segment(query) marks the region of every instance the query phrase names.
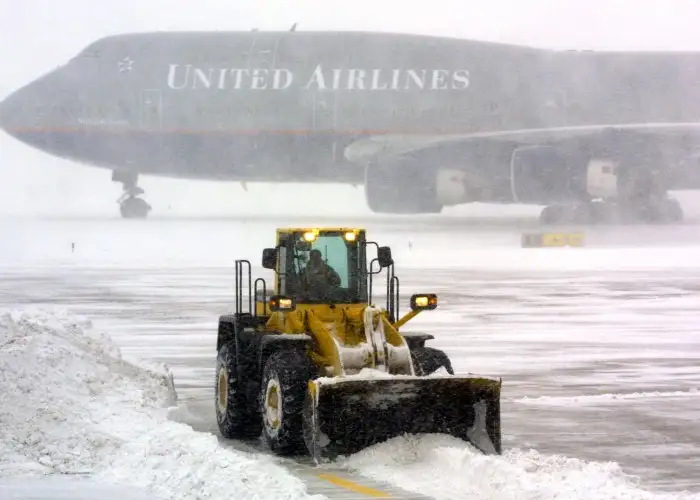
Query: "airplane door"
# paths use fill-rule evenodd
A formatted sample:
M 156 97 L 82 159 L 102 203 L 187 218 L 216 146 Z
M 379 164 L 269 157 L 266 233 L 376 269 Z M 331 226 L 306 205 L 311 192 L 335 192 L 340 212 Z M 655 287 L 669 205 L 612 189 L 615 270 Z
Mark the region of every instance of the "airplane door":
M 161 129 L 162 125 L 162 94 L 160 90 L 156 89 L 141 90 L 141 125 L 147 129 Z

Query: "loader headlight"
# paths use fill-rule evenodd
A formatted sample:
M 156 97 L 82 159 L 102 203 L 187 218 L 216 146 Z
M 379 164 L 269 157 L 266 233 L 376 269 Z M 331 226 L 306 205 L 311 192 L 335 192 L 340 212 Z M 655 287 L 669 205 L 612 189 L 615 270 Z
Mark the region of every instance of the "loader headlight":
M 313 242 L 316 238 L 316 232 L 312 231 L 308 231 L 303 234 L 303 236 L 304 240 L 308 242 Z
M 295 299 L 292 297 L 288 297 L 280 295 L 274 295 L 269 300 L 269 307 L 272 312 L 278 312 L 276 311 L 287 312 L 294 311 L 296 307 Z
M 348 231 L 350 232 L 346 232 L 344 236 L 347 242 L 353 242 L 355 241 L 357 236 L 355 232 L 353 231 Z
M 414 311 L 429 310 L 434 310 L 437 306 L 437 294 L 415 294 L 411 296 L 410 303 L 410 308 Z

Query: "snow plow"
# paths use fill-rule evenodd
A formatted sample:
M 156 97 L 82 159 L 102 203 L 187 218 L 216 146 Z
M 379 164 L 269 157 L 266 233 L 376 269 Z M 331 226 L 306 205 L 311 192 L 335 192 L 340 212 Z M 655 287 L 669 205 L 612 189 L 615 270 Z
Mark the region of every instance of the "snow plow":
M 219 318 L 215 391 L 215 410 L 220 433 L 230 439 L 258 438 L 262 433 L 270 449 L 276 454 L 310 454 L 316 462 L 349 454 L 402 434 L 443 433 L 465 440 L 486 454 L 501 454 L 500 403 L 501 379 L 469 375 L 455 375 L 448 356 L 442 351 L 424 345 L 434 335 L 402 331 L 402 327 L 419 313 L 437 308 L 438 298 L 433 294 L 412 294 L 409 313 L 399 316 L 399 283 L 390 249 L 365 240 L 365 230 L 350 228 L 278 228 L 276 247 L 263 250 L 262 267 L 274 272 L 274 290 L 268 291 L 265 279 L 252 280 L 251 263 L 246 260 L 236 260 L 236 311 Z M 385 307 L 373 306 L 372 293 L 374 277 L 386 273 Z M 376 248 L 376 258 L 368 259 L 369 248 Z

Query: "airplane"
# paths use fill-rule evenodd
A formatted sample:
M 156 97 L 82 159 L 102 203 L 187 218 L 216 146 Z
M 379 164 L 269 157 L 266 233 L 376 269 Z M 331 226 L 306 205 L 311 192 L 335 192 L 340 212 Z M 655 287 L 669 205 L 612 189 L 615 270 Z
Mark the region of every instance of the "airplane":
M 355 31 L 300 31 L 294 26 L 290 31 L 152 32 L 106 36 L 90 44 L 66 63 L 9 95 L 0 105 L 0 127 L 16 139 L 55 156 L 111 170 L 112 180 L 124 186 L 119 210 L 124 218 L 146 218 L 152 209 L 138 184 L 139 175 L 236 182 L 364 184 L 365 202 L 374 213 L 436 214 L 445 207 L 475 202 L 544 205 L 539 220 L 545 224 L 588 223 L 678 223 L 685 218 L 681 206 L 667 191 L 700 189 L 700 54 L 688 52 L 609 52 L 548 49 L 437 36 Z

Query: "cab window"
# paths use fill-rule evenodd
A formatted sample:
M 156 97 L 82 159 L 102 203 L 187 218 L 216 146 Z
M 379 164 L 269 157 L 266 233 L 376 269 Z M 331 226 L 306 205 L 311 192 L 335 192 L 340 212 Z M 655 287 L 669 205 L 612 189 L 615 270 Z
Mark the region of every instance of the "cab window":
M 349 258 L 348 248 L 344 239 L 341 235 L 335 235 L 331 236 L 319 236 L 312 244 L 312 248 L 320 251 L 323 258 L 324 262 L 338 273 L 341 282 L 340 287 L 347 288 L 349 280 L 348 273 L 348 256 Z M 310 252 L 309 251 L 306 256 L 308 260 Z
M 365 302 L 367 295 L 366 271 L 363 264 L 364 242 L 346 240 L 342 232 L 318 235 L 312 242 L 305 242 L 302 234 L 294 235 L 286 241 L 284 252 L 280 252 L 280 269 L 278 283 L 281 293 L 295 296 L 298 303 L 352 303 Z

